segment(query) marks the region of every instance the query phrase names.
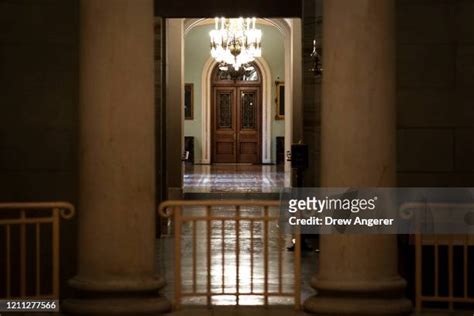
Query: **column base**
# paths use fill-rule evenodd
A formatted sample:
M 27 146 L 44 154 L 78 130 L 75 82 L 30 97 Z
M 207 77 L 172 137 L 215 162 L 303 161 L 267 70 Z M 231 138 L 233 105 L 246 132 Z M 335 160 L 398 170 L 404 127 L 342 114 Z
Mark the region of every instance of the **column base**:
M 345 315 L 358 316 L 365 316 L 374 315 L 381 316 L 410 315 L 412 311 L 412 303 L 407 299 L 400 298 L 398 299 L 359 298 L 343 297 L 334 297 L 314 296 L 307 299 L 304 303 L 304 308 L 306 312 L 317 314 L 319 316 L 332 316 L 337 315 L 341 316 Z
M 339 315 L 376 315 L 380 316 L 389 315 L 410 315 L 412 311 L 412 305 L 411 301 L 403 297 L 406 282 L 401 277 L 396 277 L 391 279 L 366 281 L 357 282 L 353 281 L 329 280 L 323 280 L 316 277 L 311 280 L 311 286 L 317 290 L 318 294 L 307 299 L 304 303 L 304 309 L 308 312 L 316 314 L 320 316 Z
M 93 280 L 79 277 L 75 277 L 69 282 L 72 288 L 76 290 L 76 298 L 65 300 L 61 307 L 61 311 L 68 315 L 140 315 L 138 316 L 162 314 L 171 311 L 171 304 L 166 298 L 159 295 L 159 291 L 165 284 L 162 278 L 157 277 L 138 279 L 121 279 Z

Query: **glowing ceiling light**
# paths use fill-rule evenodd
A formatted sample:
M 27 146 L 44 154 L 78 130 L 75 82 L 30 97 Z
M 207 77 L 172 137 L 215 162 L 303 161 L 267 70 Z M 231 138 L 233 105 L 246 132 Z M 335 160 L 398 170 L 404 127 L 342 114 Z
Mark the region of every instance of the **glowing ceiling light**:
M 261 45 L 262 34 L 261 30 L 256 28 L 256 18 L 247 18 L 227 19 L 223 17 L 221 18 L 215 18 L 215 29 L 210 32 L 211 46 L 211 56 L 219 63 L 224 63 L 233 66 L 235 70 L 248 63 L 254 61 L 256 57 L 261 57 L 262 50 Z

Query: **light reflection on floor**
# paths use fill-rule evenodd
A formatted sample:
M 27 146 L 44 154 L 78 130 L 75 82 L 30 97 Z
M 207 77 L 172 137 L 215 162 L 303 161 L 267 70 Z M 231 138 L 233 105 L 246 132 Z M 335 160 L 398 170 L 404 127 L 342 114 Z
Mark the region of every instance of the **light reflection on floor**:
M 184 176 L 184 193 L 220 193 L 224 192 L 233 193 L 266 193 L 279 192 L 281 188 L 290 186 L 290 178 L 289 173 L 285 173 L 282 167 L 278 167 L 273 165 L 186 165 Z
M 211 225 L 212 229 L 211 240 L 211 292 L 216 294 L 212 299 L 212 305 L 222 306 L 227 305 L 255 306 L 264 304 L 264 295 L 240 295 L 238 303 L 235 295 L 224 295 L 237 292 L 237 282 L 239 293 L 262 293 L 264 289 L 264 226 L 262 222 L 254 222 L 253 226 L 249 221 L 241 220 L 239 234 L 239 263 L 237 265 L 236 246 L 236 238 L 237 234 L 235 221 L 226 221 L 223 227 L 221 221 L 213 221 Z M 272 293 L 292 293 L 294 286 L 294 253 L 287 251 L 286 247 L 290 244 L 291 236 L 285 234 L 280 241 L 278 223 L 269 223 L 268 263 L 268 291 Z M 207 287 L 207 245 L 206 222 L 196 222 L 196 279 L 195 290 L 202 293 L 206 293 Z M 170 298 L 174 298 L 174 238 L 168 237 L 158 240 L 158 255 L 165 260 L 157 260 L 163 263 L 159 268 L 160 274 L 166 277 L 167 285 L 164 290 L 164 294 Z M 183 292 L 191 292 L 193 288 L 193 271 L 192 266 L 193 254 L 192 222 L 184 224 L 181 241 L 182 245 L 182 284 Z M 302 299 L 314 293 L 308 284 L 316 268 L 317 254 L 313 252 L 307 252 L 302 255 Z M 269 305 L 285 305 L 290 306 L 294 303 L 292 297 L 275 296 L 269 298 Z M 206 305 L 206 296 L 200 297 L 188 297 L 182 304 L 197 305 Z M 259 216 L 263 210 L 257 208 L 241 208 L 242 216 Z M 225 216 L 236 211 L 232 208 L 215 208 L 214 215 Z M 203 215 L 204 209 L 188 208 L 184 214 Z M 281 250 L 281 279 L 279 275 L 279 250 Z M 239 270 L 239 279 L 237 279 L 237 266 Z M 253 240 L 250 236 L 253 227 Z M 279 209 L 270 211 L 277 213 Z

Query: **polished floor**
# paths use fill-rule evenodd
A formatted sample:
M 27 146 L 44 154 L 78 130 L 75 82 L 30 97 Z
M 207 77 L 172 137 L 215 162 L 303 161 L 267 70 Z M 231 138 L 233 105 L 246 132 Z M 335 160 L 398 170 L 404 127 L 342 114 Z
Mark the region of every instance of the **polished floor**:
M 268 222 L 268 243 L 264 241 L 265 225 L 262 221 L 240 221 L 237 229 L 236 220 L 215 220 L 211 223 L 210 262 L 210 291 L 217 294 L 212 297 L 211 304 L 215 306 L 247 306 L 264 305 L 264 297 L 262 293 L 266 287 L 270 293 L 291 293 L 294 288 L 294 253 L 286 250 L 291 243 L 291 236 L 281 234 L 277 222 Z M 281 167 L 270 165 L 222 164 L 216 165 L 186 165 L 184 176 L 184 193 L 191 199 L 201 196 L 207 197 L 211 194 L 221 194 L 223 199 L 237 194 L 240 199 L 252 193 L 260 199 L 265 196 L 272 196 L 283 188 L 289 186 L 289 177 Z M 181 244 L 182 293 L 205 293 L 208 285 L 207 258 L 207 221 L 190 222 L 183 224 Z M 174 237 L 166 237 L 159 240 L 158 250 L 167 260 L 158 268 L 169 282 L 165 292 L 171 299 L 175 296 L 175 266 Z M 303 271 L 314 271 L 317 254 L 311 251 L 303 256 Z M 269 304 L 283 306 L 292 306 L 294 298 L 275 295 L 268 298 Z M 235 209 L 231 207 L 213 208 L 212 214 L 215 218 L 235 216 Z M 190 296 L 183 299 L 183 305 L 207 305 L 206 296 Z M 262 208 L 241 208 L 241 216 L 256 217 L 262 216 Z M 183 215 L 192 216 L 205 215 L 205 209 L 188 208 L 183 211 Z M 302 291 L 304 297 L 312 293 L 308 282 L 304 282 Z M 266 246 L 268 250 L 267 260 L 265 263 L 264 252 Z M 236 292 L 243 293 L 252 293 L 252 295 L 235 295 Z M 267 267 L 267 280 L 265 281 L 265 267 Z M 278 209 L 269 211 L 279 213 Z
M 215 165 L 186 165 L 184 175 L 184 193 L 275 193 L 279 192 L 281 188 L 290 186 L 290 181 L 289 174 L 284 172 L 282 167 L 278 167 L 274 165 L 256 165 L 234 164 L 219 164 Z
M 189 222 L 183 224 L 181 243 L 181 290 L 190 296 L 182 298 L 182 309 L 169 314 L 177 316 L 212 316 L 216 315 L 235 316 L 255 316 L 259 315 L 278 316 L 301 316 L 309 314 L 294 310 L 292 298 L 275 295 L 269 300 L 269 307 L 264 307 L 264 295 L 234 295 L 237 293 L 261 293 L 266 286 L 271 293 L 285 292 L 292 293 L 295 283 L 294 272 L 295 266 L 294 253 L 287 250 L 293 236 L 281 232 L 277 223 L 268 223 L 268 243 L 265 243 L 265 226 L 263 222 L 240 221 L 238 228 L 234 220 L 215 220 L 211 222 L 210 243 L 210 275 L 208 276 L 207 222 L 203 221 Z M 275 166 L 237 165 L 189 165 L 185 167 L 184 184 L 184 191 L 193 199 L 201 195 L 220 194 L 224 199 L 233 194 L 255 194 L 260 197 L 277 193 L 284 187 L 289 187 L 289 176 Z M 175 281 L 177 262 L 175 256 L 175 242 L 172 222 L 168 222 L 168 233 L 157 241 L 158 270 L 168 283 L 162 292 L 171 301 L 175 301 Z M 319 254 L 314 251 L 302 252 L 301 265 L 301 302 L 315 293 L 309 283 L 317 268 Z M 235 208 L 221 208 L 213 209 L 213 216 L 235 216 Z M 421 316 L 464 316 L 472 313 L 450 313 L 445 311 L 425 312 Z M 185 208 L 183 216 L 201 216 L 206 214 L 204 208 Z M 241 216 L 259 216 L 263 210 L 256 208 L 242 208 Z M 206 293 L 209 281 L 209 287 L 213 295 L 210 302 L 213 307 L 208 307 L 206 297 L 189 295 L 192 293 Z M 263 256 L 265 247 L 268 247 L 268 261 Z M 266 283 L 264 277 L 266 264 L 268 268 L 268 277 Z M 317 241 L 311 240 L 313 247 L 317 249 Z
M 256 222 L 252 225 L 241 220 L 238 234 L 235 221 L 226 221 L 214 220 L 211 225 L 211 260 L 210 289 L 216 295 L 212 297 L 211 306 L 207 306 L 206 297 L 189 297 L 182 300 L 182 309 L 174 311 L 168 315 L 181 316 L 296 316 L 310 315 L 300 311 L 295 311 L 292 299 L 275 296 L 267 307 L 263 306 L 264 300 L 262 295 L 241 296 L 237 302 L 236 291 L 247 292 L 252 286 L 255 292 L 261 291 L 264 284 L 264 274 L 265 262 L 263 257 L 265 230 L 264 224 Z M 207 288 L 207 237 L 206 222 L 197 222 L 195 235 L 192 221 L 183 225 L 182 237 L 181 262 L 182 293 L 205 292 Z M 276 293 L 279 286 L 288 291 L 294 288 L 294 253 L 286 249 L 292 237 L 281 233 L 277 223 L 268 223 L 268 287 L 270 292 Z M 166 279 L 167 283 L 162 292 L 170 301 L 175 302 L 175 281 L 176 263 L 173 233 L 170 229 L 169 235 L 157 240 L 157 267 L 160 274 Z M 302 252 L 301 265 L 301 302 L 315 293 L 309 283 L 314 273 L 317 269 L 319 253 L 312 251 Z M 473 312 L 450 312 L 442 311 L 424 311 L 420 314 L 413 313 L 413 316 L 471 316 Z M 216 208 L 212 214 L 216 216 L 230 216 L 235 210 L 231 208 Z M 198 208 L 189 208 L 184 210 L 184 216 L 205 215 L 205 210 Z M 246 208 L 241 211 L 243 216 L 261 216 L 261 210 L 256 208 Z M 279 272 L 279 254 L 281 254 L 282 270 L 281 279 Z M 318 244 L 313 239 L 314 247 Z
M 267 226 L 261 221 L 240 220 L 237 231 L 236 220 L 213 220 L 211 224 L 211 235 L 210 272 L 209 279 L 211 292 L 216 294 L 212 296 L 211 304 L 217 306 L 264 306 L 264 298 L 263 293 L 265 286 L 270 294 L 269 303 L 273 306 L 293 306 L 295 298 L 280 296 L 279 293 L 292 293 L 295 285 L 295 260 L 294 252 L 288 251 L 292 236 L 281 234 L 277 221 L 270 221 Z M 206 293 L 208 276 L 207 271 L 207 238 L 206 221 L 196 221 L 196 232 L 193 239 L 193 221 L 183 224 L 181 243 L 181 263 L 182 293 L 191 293 L 195 292 Z M 158 268 L 162 275 L 166 277 L 168 284 L 164 291 L 165 295 L 171 299 L 175 298 L 175 275 L 176 265 L 173 237 L 164 237 L 157 241 L 158 255 L 162 258 L 166 258 Z M 300 298 L 304 299 L 315 292 L 309 284 L 312 274 L 317 268 L 317 258 L 318 254 L 314 251 L 303 252 L 301 264 L 302 285 Z M 235 208 L 212 208 L 214 218 L 234 216 Z M 206 305 L 206 296 L 190 296 L 183 300 L 183 305 Z M 262 208 L 241 208 L 241 216 L 250 217 L 257 217 L 262 215 Z M 183 211 L 183 216 L 198 216 L 205 215 L 205 210 L 201 208 L 188 208 Z M 264 250 L 267 246 L 269 260 L 265 261 Z M 279 209 L 270 210 L 270 216 L 278 214 Z M 265 225 L 268 230 L 268 243 L 265 242 Z M 251 295 L 234 295 L 237 291 L 241 293 L 256 293 Z M 267 282 L 265 282 L 265 268 L 267 264 Z

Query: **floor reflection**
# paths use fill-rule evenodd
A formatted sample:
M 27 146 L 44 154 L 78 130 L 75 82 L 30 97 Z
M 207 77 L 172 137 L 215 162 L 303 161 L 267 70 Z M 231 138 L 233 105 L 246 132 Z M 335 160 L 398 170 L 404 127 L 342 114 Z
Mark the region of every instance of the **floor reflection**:
M 243 193 L 266 193 L 279 192 L 281 188 L 290 186 L 290 179 L 289 174 L 284 172 L 282 167 L 271 165 L 239 165 L 232 164 L 230 165 L 186 165 L 184 176 L 184 193 L 218 193 L 222 192 Z
M 211 225 L 210 284 L 211 292 L 215 294 L 212 298 L 212 305 L 264 305 L 264 298 L 262 294 L 265 288 L 264 231 L 264 222 L 241 220 L 238 229 L 235 221 L 212 221 Z M 183 304 L 196 305 L 205 305 L 207 301 L 205 294 L 207 290 L 207 233 L 205 221 L 197 221 L 196 226 L 196 232 L 193 239 L 193 222 L 183 223 L 182 240 L 182 292 L 187 293 L 194 292 L 203 293 L 202 297 L 189 297 L 183 300 Z M 268 227 L 268 292 L 275 294 L 280 293 L 286 293 L 291 295 L 294 289 L 294 254 L 286 249 L 291 242 L 292 235 L 281 235 L 278 222 L 269 222 Z M 168 283 L 164 290 L 164 294 L 174 300 L 174 273 L 175 269 L 174 250 L 174 238 L 167 237 L 158 240 L 159 272 L 165 277 Z M 309 284 L 312 274 L 316 271 L 317 257 L 316 252 L 304 252 L 302 258 L 302 299 L 314 293 Z M 293 297 L 274 296 L 269 298 L 269 305 L 293 305 Z M 251 208 L 247 207 L 241 209 L 241 216 L 249 217 L 260 216 L 262 212 L 261 208 Z M 234 208 L 214 208 L 213 215 L 220 216 L 232 216 L 236 213 Z M 204 215 L 206 210 L 197 208 L 187 208 L 182 215 Z M 196 252 L 196 264 L 193 270 L 193 250 L 195 246 Z M 278 214 L 279 209 L 270 210 L 271 215 Z M 241 294 L 238 298 L 233 294 L 237 291 Z

